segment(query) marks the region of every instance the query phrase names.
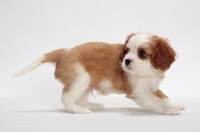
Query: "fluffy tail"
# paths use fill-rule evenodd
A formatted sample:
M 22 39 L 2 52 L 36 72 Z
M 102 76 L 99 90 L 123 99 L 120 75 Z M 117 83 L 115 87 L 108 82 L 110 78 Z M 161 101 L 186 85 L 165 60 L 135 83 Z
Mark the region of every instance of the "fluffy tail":
M 46 54 L 45 54 L 38 59 L 33 62 L 29 65 L 19 71 L 15 74 L 14 73 L 14 77 L 20 76 L 26 73 L 27 72 L 31 71 L 44 63 L 48 62 L 55 63 L 57 62 L 62 54 L 67 51 L 67 50 L 63 48 L 64 49 L 61 49 L 55 50 Z

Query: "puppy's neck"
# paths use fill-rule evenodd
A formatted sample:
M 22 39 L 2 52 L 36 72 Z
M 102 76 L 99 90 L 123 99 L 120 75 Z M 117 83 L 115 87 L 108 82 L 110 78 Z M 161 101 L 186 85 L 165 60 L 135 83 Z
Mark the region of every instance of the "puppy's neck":
M 147 73 L 149 72 L 143 73 L 138 73 L 140 72 L 136 73 L 132 73 L 126 72 L 125 75 L 130 78 L 137 79 L 142 79 L 147 78 L 148 79 L 159 78 L 163 79 L 165 77 L 164 72 L 163 72 L 159 70 L 154 70 L 153 72 Z

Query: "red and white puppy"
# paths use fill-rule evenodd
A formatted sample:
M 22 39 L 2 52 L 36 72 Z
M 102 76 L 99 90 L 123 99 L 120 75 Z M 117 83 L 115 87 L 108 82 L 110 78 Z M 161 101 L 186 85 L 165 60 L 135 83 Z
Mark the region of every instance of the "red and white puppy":
M 97 103 L 88 102 L 88 96 L 92 91 L 94 89 L 103 94 L 115 93 L 126 94 L 126 97 L 130 98 L 143 107 L 151 110 L 157 113 L 173 115 L 180 114 L 180 110 L 185 109 L 183 105 L 179 104 L 175 104 L 170 101 L 166 95 L 159 90 L 159 83 L 164 77 L 164 72 L 169 69 L 171 64 L 175 61 L 176 54 L 169 44 L 167 40 L 150 33 L 138 33 L 136 34 L 132 34 L 127 37 L 125 44 L 111 44 L 100 42 L 91 42 L 79 45 L 71 49 L 59 49 L 43 55 L 43 56 L 31 64 L 15 74 L 16 77 L 32 70 L 42 64 L 48 62 L 55 63 L 56 67 L 55 72 L 55 78 L 61 81 L 64 85 L 63 91 L 61 99 L 63 104 L 68 112 L 83 114 L 87 113 L 91 113 L 90 109 L 101 109 L 106 108 L 102 105 Z

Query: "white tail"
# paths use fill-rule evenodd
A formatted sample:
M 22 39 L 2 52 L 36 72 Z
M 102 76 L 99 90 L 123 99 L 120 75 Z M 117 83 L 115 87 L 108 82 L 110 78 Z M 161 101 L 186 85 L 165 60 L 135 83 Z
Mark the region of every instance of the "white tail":
M 33 62 L 29 65 L 19 71 L 15 74 L 14 73 L 14 77 L 20 76 L 26 73 L 27 72 L 28 72 L 36 68 L 45 62 L 42 61 L 46 58 L 45 57 L 44 54 L 43 56 Z

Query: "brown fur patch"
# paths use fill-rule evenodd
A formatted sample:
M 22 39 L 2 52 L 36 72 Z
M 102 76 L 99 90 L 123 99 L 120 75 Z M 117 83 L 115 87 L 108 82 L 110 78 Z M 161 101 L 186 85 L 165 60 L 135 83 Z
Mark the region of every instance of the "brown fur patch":
M 133 35 L 134 37 L 134 33 L 129 34 L 126 38 L 124 48 L 124 50 L 125 52 L 131 48 L 127 46 L 127 44 L 129 40 Z
M 161 90 L 157 90 L 157 91 L 153 93 L 154 95 L 162 99 L 167 98 L 168 98 Z
M 166 39 L 161 38 L 154 36 L 156 37 L 152 38 L 152 42 L 155 42 L 150 45 L 154 48 L 155 48 L 155 49 L 152 55 L 150 60 L 152 65 L 157 69 L 160 69 L 161 71 L 165 71 L 170 68 L 171 64 L 175 61 L 176 54 L 172 47 L 171 47 Z
M 130 95 L 126 95 L 127 98 L 134 100 L 137 98 Z
M 126 38 L 125 43 L 125 45 L 126 45 L 131 37 L 134 36 L 134 33 L 129 34 Z
M 54 63 L 58 61 L 61 57 L 64 52 L 65 54 L 66 49 L 64 48 L 60 49 L 58 49 L 45 54 L 45 59 L 41 62 L 45 63 L 46 62 L 50 62 Z
M 129 34 L 126 38 L 125 43 L 123 47 L 123 51 L 120 57 L 122 61 L 125 55 L 126 53 L 127 55 L 128 50 L 129 52 L 130 47 L 127 47 L 127 44 L 129 40 L 133 35 L 134 37 L 134 33 Z
M 71 86 L 75 81 L 77 77 L 76 66 L 76 61 L 74 55 L 72 55 L 72 53 L 66 49 L 60 49 L 53 51 L 49 53 L 45 54 L 45 61 L 54 62 L 55 62 L 56 67 L 55 72 L 54 74 L 56 79 L 57 79 L 62 83 L 64 84 L 63 92 L 65 92 L 69 90 Z

